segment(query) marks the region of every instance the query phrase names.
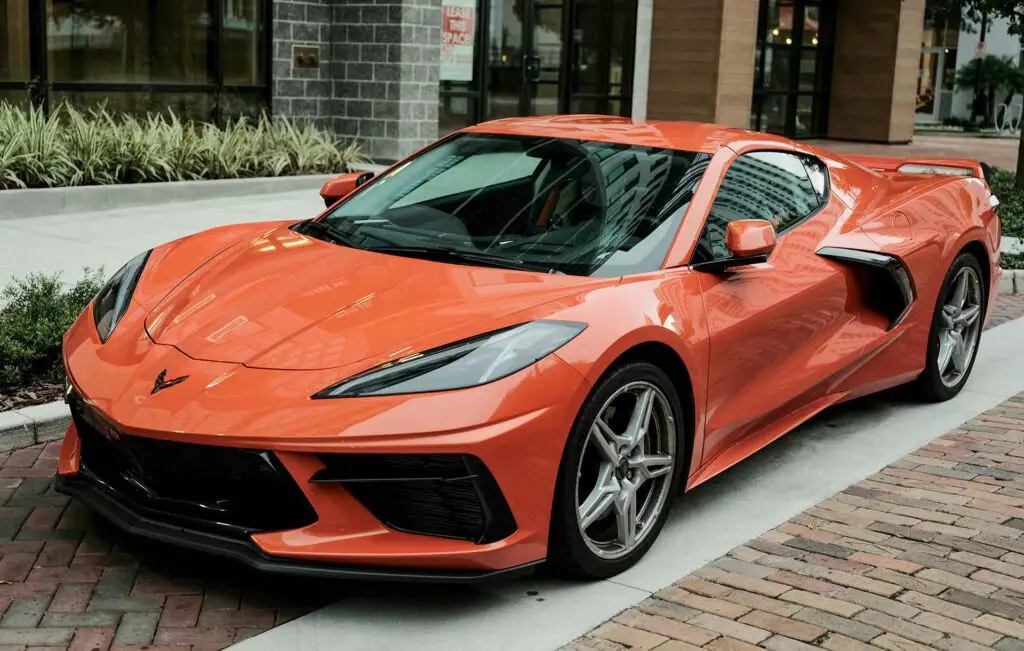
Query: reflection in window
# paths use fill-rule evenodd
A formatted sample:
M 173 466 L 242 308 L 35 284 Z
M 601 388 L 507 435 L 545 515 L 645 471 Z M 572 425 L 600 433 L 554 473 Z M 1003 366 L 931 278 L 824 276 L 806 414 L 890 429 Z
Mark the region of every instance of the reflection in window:
M 207 53 L 211 20 L 206 11 L 207 0 L 156 0 L 146 3 L 129 0 L 106 2 L 72 2 L 68 0 L 47 0 L 47 37 L 48 71 L 52 81 L 203 83 L 209 81 Z
M 261 16 L 263 3 L 258 0 L 224 0 L 222 21 L 223 39 L 221 43 L 224 83 L 236 85 L 257 85 L 263 77 L 261 49 L 264 37 L 262 31 L 266 20 Z
M 700 260 L 722 259 L 732 256 L 725 244 L 725 234 L 728 223 L 735 220 L 752 219 L 764 219 L 772 223 L 776 230 L 780 233 L 799 224 L 822 205 L 823 199 L 800 157 L 780 152 L 757 152 L 740 156 L 727 170 L 708 216 L 707 223 L 698 246 Z M 818 178 L 817 185 L 821 185 L 822 179 Z
M 29 48 L 29 26 L 28 3 L 23 0 L 0 0 L 0 81 L 17 81 L 28 80 L 30 76 Z
M 93 91 L 53 92 L 50 100 L 56 104 L 67 101 L 85 109 L 104 107 L 112 113 L 128 114 L 142 116 L 148 113 L 163 113 L 172 112 L 179 117 L 200 121 L 208 121 L 212 119 L 211 108 L 213 96 L 205 93 L 157 93 L 139 90 L 135 90 L 128 92 L 109 92 Z
M 355 247 L 397 246 L 434 249 L 487 256 L 526 269 L 584 275 L 617 276 L 660 268 L 692 193 L 707 167 L 708 155 L 611 143 L 537 137 L 520 137 L 465 133 L 426 151 L 337 207 L 326 219 L 349 237 Z M 485 265 L 488 258 L 476 258 Z

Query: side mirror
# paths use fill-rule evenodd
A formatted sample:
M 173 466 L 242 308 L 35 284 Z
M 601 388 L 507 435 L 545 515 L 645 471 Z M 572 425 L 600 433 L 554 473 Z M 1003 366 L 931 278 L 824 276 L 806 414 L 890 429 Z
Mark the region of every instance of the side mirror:
M 697 270 L 712 273 L 718 273 L 732 268 L 766 261 L 768 256 L 774 249 L 776 245 L 776 233 L 772 223 L 764 219 L 733 220 L 727 224 L 725 236 L 725 246 L 731 254 L 729 258 L 713 260 L 699 263 L 693 267 Z
M 321 189 L 320 194 L 324 201 L 326 207 L 329 207 L 349 194 L 357 188 L 373 178 L 374 174 L 365 170 L 364 172 L 353 172 L 340 175 L 328 180 Z
M 776 245 L 776 235 L 774 227 L 769 221 L 762 219 L 733 220 L 727 224 L 725 241 L 726 247 L 736 259 L 753 258 L 769 255 L 774 249 Z

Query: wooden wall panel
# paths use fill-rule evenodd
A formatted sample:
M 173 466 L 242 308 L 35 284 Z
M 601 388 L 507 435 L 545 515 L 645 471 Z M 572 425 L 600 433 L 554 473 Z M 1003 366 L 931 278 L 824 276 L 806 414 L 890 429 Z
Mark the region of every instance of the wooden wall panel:
M 838 0 L 837 27 L 828 130 L 829 138 L 885 142 L 907 142 L 912 137 L 916 91 L 925 0 Z
M 654 0 L 647 115 L 650 119 L 687 120 L 722 123 L 732 126 L 748 127 L 752 92 L 757 10 L 757 0 Z

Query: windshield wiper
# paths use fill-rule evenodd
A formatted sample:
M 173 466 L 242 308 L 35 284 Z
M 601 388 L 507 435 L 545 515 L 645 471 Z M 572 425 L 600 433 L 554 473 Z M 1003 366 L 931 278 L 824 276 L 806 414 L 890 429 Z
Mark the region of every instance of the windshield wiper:
M 300 233 L 313 235 L 333 243 L 353 248 L 359 248 L 354 238 L 332 224 L 326 221 L 307 220 L 298 224 L 293 229 Z
M 391 254 L 443 262 L 464 262 L 517 270 L 551 272 L 549 268 L 530 265 L 522 261 L 489 254 L 469 252 L 457 249 L 445 249 L 429 247 L 380 246 L 365 249 L 372 252 Z

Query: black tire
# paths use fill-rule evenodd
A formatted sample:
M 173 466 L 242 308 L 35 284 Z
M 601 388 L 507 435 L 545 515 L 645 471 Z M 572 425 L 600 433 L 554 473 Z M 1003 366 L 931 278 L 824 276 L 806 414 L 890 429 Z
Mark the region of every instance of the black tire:
M 979 330 L 987 309 L 987 288 L 984 281 L 985 277 L 980 262 L 972 253 L 961 253 L 956 258 L 946 274 L 937 297 L 927 347 L 926 368 L 911 387 L 913 396 L 923 401 L 938 402 L 949 400 L 959 394 L 968 380 L 973 369 L 980 343 L 981 337 L 979 332 L 978 340 L 966 370 L 955 384 L 950 386 L 943 382 L 942 375 L 938 366 L 938 353 L 940 342 L 940 328 L 943 305 L 957 276 L 964 267 L 972 267 L 980 282 L 981 306 L 983 310 L 979 318 Z
M 654 364 L 646 361 L 631 361 L 614 368 L 599 381 L 583 405 L 573 425 L 561 461 L 555 490 L 549 539 L 548 566 L 553 573 L 563 577 L 590 580 L 607 578 L 623 572 L 641 559 L 655 542 L 666 522 L 673 498 L 677 495 L 680 479 L 686 473 L 683 467 L 686 458 L 685 413 L 676 390 L 667 374 Z M 659 389 L 667 400 L 675 423 L 675 451 L 667 501 L 643 540 L 627 555 L 613 560 L 600 557 L 591 550 L 585 542 L 577 520 L 576 475 L 589 438 L 589 430 L 604 405 L 620 388 L 637 381 L 649 382 Z

